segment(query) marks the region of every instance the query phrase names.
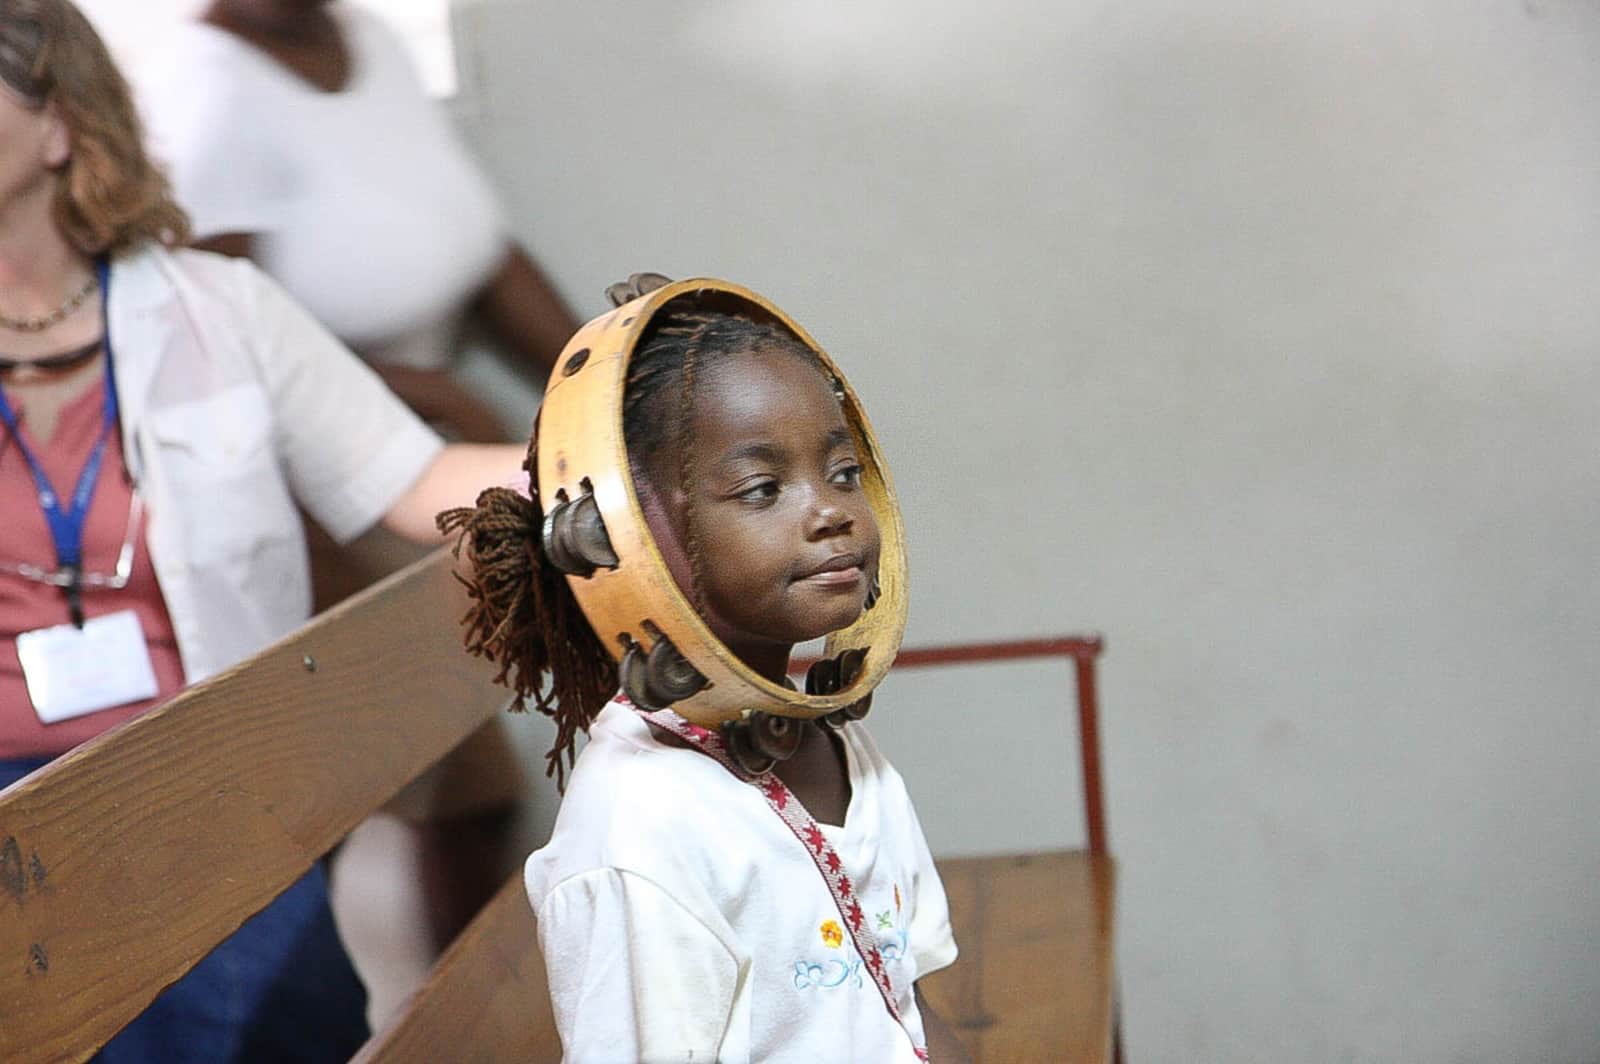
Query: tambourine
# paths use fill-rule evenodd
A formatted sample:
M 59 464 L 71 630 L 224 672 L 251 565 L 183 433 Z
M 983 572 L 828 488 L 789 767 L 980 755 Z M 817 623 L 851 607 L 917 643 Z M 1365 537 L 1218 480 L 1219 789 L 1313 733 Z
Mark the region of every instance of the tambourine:
M 781 310 L 756 293 L 722 280 L 693 279 L 667 284 L 590 321 L 567 343 L 549 379 L 537 429 L 538 483 L 545 519 L 543 546 L 547 560 L 561 570 L 593 630 L 618 662 L 621 685 L 632 701 L 648 709 L 671 708 L 691 722 L 710 728 L 755 717 L 842 720 L 860 716 L 899 650 L 906 618 L 907 576 L 903 523 L 885 462 L 859 400 L 826 352 Z M 823 656 L 808 673 L 805 692 L 772 682 L 745 665 L 710 630 L 676 582 L 650 532 L 635 489 L 624 438 L 623 394 L 632 352 L 655 314 L 677 299 L 692 299 L 701 307 L 740 314 L 781 327 L 810 349 L 833 380 L 862 465 L 861 485 L 880 529 L 880 552 L 876 594 L 854 624 L 827 635 Z M 784 727 L 758 729 L 757 745 L 781 758 Z

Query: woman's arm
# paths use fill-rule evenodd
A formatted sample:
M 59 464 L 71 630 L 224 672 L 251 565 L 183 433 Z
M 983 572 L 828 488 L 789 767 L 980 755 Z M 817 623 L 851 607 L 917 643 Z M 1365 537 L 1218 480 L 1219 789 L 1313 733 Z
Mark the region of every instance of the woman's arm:
M 448 438 L 465 443 L 497 443 L 507 440 L 508 432 L 499 415 L 490 405 L 469 391 L 444 370 L 422 370 L 369 361 L 370 366 L 393 392 L 424 420 Z
M 435 524 L 435 516 L 441 511 L 452 507 L 471 505 L 482 490 L 490 487 L 503 486 L 526 492 L 529 486 L 528 475 L 522 468 L 527 448 L 521 444 L 451 444 L 442 449 L 419 478 L 382 518 L 383 527 L 415 542 L 432 543 L 444 541 Z
M 534 374 L 541 377 L 553 369 L 561 351 L 580 324 L 532 259 L 520 246 L 513 244 L 493 277 L 477 297 L 475 307 L 484 317 L 496 335 L 519 353 Z
M 234 258 L 254 259 L 254 234 L 236 232 L 217 235 L 193 242 L 193 246 L 198 249 L 215 252 Z

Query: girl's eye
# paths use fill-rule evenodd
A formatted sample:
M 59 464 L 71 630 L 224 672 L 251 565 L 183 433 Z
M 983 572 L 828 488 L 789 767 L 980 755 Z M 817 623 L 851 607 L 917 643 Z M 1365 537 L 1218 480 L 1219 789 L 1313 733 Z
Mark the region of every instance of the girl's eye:
M 778 483 L 774 480 L 763 480 L 750 485 L 738 493 L 736 497 L 742 501 L 753 502 L 764 502 L 769 501 L 777 496 L 779 489 Z
M 834 483 L 851 486 L 856 486 L 860 484 L 863 470 L 860 464 L 853 463 L 837 469 L 830 478 Z

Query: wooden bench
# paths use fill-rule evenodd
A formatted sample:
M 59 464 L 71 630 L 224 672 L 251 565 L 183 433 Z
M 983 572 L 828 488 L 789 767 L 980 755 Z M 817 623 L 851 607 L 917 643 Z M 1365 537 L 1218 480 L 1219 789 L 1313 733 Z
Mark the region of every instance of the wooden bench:
M 347 833 L 506 705 L 507 692 L 491 683 L 492 667 L 461 651 L 458 622 L 468 603 L 441 550 L 313 620 L 295 634 L 0 792 L 0 1061 L 49 1062 L 86 1059 L 215 946 L 298 878 Z M 1101 1060 L 1113 1026 L 1110 860 L 1093 828 L 1100 852 L 941 862 L 964 959 L 929 980 L 928 994 L 981 1060 Z M 533 916 L 515 875 L 444 954 L 427 981 L 357 1055 L 361 1062 L 542 1061 L 560 1058 Z M 907 650 L 900 662 L 915 665 L 920 652 Z
M 492 668 L 462 652 L 458 622 L 468 602 L 442 550 L 335 608 L 250 660 L 180 694 L 166 705 L 85 745 L 0 793 L 0 1061 L 84 1060 L 224 938 L 301 876 L 343 836 L 507 704 L 507 692 L 491 684 Z M 434 973 L 448 983 L 456 966 L 474 974 L 503 961 L 495 992 L 474 990 L 450 1009 L 489 1059 L 540 1060 L 560 1056 L 553 1027 L 536 1006 L 547 997 L 530 915 L 517 909 L 513 882 L 484 916 L 515 922 L 503 950 L 489 924 L 469 928 Z M 368 1059 L 406 1059 L 377 1046 Z

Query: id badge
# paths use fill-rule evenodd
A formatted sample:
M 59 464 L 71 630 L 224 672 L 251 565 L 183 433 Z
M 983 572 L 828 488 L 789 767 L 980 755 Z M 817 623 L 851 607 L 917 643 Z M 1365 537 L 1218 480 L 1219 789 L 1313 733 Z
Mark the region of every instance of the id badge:
M 148 649 L 136 612 L 123 610 L 88 620 L 81 630 L 69 624 L 24 632 L 16 637 L 16 648 L 30 698 L 41 722 L 49 724 L 154 697 L 158 689 Z

